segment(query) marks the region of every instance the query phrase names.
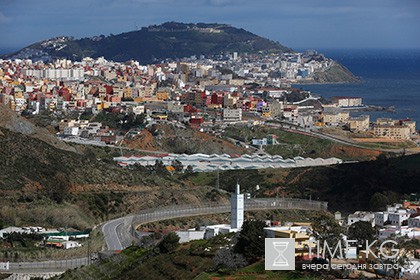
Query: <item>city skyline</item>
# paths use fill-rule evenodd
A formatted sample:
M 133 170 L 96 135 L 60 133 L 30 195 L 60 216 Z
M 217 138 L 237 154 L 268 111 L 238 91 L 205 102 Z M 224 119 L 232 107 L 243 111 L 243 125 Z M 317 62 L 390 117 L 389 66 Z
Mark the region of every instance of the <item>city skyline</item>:
M 163 0 L 159 1 L 145 0 L 124 0 L 120 1 L 110 0 L 101 1 L 97 0 L 83 1 L 77 0 L 70 2 L 42 0 L 36 2 L 25 0 L 21 1 L 1 0 L 0 5 L 0 32 L 3 38 L 0 44 L 0 52 L 17 50 L 30 44 L 53 37 L 64 35 L 78 38 L 127 32 L 146 26 L 170 21 L 187 22 L 226 23 L 252 32 L 256 34 L 279 42 L 294 49 L 313 48 L 317 49 L 334 48 L 382 48 L 386 49 L 397 48 L 416 49 L 420 48 L 420 2 L 413 0 L 397 1 L 393 0 L 349 1 L 318 0 L 314 1 L 284 1 L 264 0 L 259 2 L 232 0 L 202 0 L 191 3 L 183 0 Z

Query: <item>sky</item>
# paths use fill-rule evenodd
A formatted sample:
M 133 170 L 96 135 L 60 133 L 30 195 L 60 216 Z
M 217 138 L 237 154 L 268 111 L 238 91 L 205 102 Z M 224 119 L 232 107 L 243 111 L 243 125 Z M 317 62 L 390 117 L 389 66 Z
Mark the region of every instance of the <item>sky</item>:
M 279 42 L 286 46 L 296 49 L 376 49 L 420 49 L 420 0 L 69 0 L 0 0 L 0 52 L 17 50 L 30 44 L 50 38 L 64 35 L 78 38 L 114 34 L 131 31 L 141 27 L 171 21 L 194 23 L 200 22 L 211 23 L 225 23 L 248 30 L 256 34 Z

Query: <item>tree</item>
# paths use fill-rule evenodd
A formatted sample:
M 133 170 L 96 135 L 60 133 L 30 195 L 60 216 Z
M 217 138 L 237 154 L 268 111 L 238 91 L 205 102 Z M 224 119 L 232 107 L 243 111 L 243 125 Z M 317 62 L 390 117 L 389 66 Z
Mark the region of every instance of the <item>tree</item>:
M 372 211 L 377 211 L 385 209 L 388 204 L 389 204 L 388 197 L 381 193 L 375 193 L 371 198 L 369 202 L 370 207 Z
M 172 232 L 169 233 L 169 234 L 165 236 L 163 240 L 159 243 L 158 247 L 162 253 L 169 253 L 174 251 L 178 248 L 180 244 L 179 243 L 180 238 L 176 233 Z
M 53 179 L 46 184 L 45 189 L 46 195 L 53 200 L 58 203 L 62 203 L 65 198 L 67 197 L 71 184 L 67 174 L 61 172 L 57 172 L 59 173 L 56 173 Z
M 186 168 L 185 172 L 186 174 L 190 174 L 194 173 L 193 167 L 190 165 L 189 164 Z
M 179 173 L 182 172 L 183 168 L 182 162 L 178 160 L 173 160 L 171 164 L 172 166 L 175 170 L 175 172 Z
M 366 244 L 366 239 L 370 242 L 374 240 L 376 234 L 375 230 L 371 225 L 371 223 L 364 221 L 359 221 L 355 223 L 354 223 L 349 227 L 348 234 L 348 238 L 351 240 L 356 240 L 358 241 L 358 245 L 362 245 Z
M 217 269 L 221 269 L 223 268 L 231 270 L 237 269 L 243 267 L 247 265 L 247 263 L 243 255 L 236 253 L 230 247 L 228 248 L 223 248 L 219 250 L 218 250 L 213 259 L 214 264 Z
M 242 254 L 247 260 L 252 263 L 258 260 L 264 256 L 265 240 L 265 235 L 264 228 L 266 225 L 264 221 L 257 220 L 255 221 L 245 221 L 243 224 L 242 229 L 239 236 L 238 241 L 235 245 L 234 252 Z
M 339 225 L 331 215 L 320 214 L 313 218 L 312 224 L 313 234 L 317 240 L 324 244 L 324 242 L 328 242 L 329 246 L 338 244 L 342 240 L 342 236 L 341 236 L 344 232 L 344 228 Z M 331 260 L 332 256 L 328 254 L 328 258 Z M 323 253 L 329 253 L 328 251 Z M 320 247 L 323 248 L 323 246 Z
M 164 164 L 162 160 L 156 160 L 155 162 L 154 169 L 155 173 L 159 175 L 169 175 L 169 173 Z
M 143 125 L 145 118 L 144 114 L 136 115 L 133 113 L 129 113 L 122 118 L 122 123 L 121 128 L 125 130 L 128 130 L 134 127 L 139 127 L 137 126 Z

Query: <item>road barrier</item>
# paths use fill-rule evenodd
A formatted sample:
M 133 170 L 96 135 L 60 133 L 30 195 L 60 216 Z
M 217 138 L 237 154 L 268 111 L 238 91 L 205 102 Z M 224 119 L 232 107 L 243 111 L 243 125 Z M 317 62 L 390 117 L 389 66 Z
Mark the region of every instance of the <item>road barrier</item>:
M 68 269 L 76 268 L 85 265 L 89 264 L 88 258 L 80 258 L 76 259 L 55 260 L 36 262 L 10 262 L 4 263 L 0 263 L 0 271 L 5 271 L 12 272 L 24 270 L 27 271 L 33 270 L 34 271 L 40 271 L 44 270 L 47 271 L 51 270 L 64 271 Z
M 231 212 L 231 207 L 230 203 L 204 203 L 199 206 L 183 205 L 178 205 L 152 209 L 143 210 L 137 214 L 132 216 L 131 228 L 130 231 L 132 236 L 139 237 L 136 228 L 142 224 L 165 220 L 177 218 L 204 215 L 223 213 Z M 321 211 L 326 211 L 328 207 L 328 203 L 323 201 L 319 201 L 290 198 L 265 198 L 263 199 L 249 199 L 245 200 L 244 205 L 245 211 L 249 211 L 283 209 L 295 209 Z

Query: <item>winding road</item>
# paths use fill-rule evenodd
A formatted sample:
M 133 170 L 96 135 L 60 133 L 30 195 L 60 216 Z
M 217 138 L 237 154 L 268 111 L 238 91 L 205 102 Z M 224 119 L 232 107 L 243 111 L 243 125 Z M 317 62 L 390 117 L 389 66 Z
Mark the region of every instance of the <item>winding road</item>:
M 123 250 L 137 241 L 138 232 L 135 229 L 142 224 L 176 218 L 231 212 L 231 208 L 230 204 L 214 204 L 203 204 L 199 206 L 181 205 L 146 210 L 136 215 L 131 215 L 109 221 L 102 226 L 102 229 L 108 250 L 115 251 Z M 256 210 L 285 209 L 298 209 L 322 211 L 327 211 L 327 202 L 309 200 L 285 198 L 279 198 L 275 199 L 250 199 L 245 201 L 245 211 Z
M 214 203 L 204 203 L 198 206 L 188 205 L 180 205 L 163 207 L 145 210 L 139 213 L 126 216 L 109 221 L 102 225 L 102 230 L 108 251 L 120 251 L 136 243 L 139 238 L 139 233 L 135 230 L 139 225 L 147 223 L 183 217 L 188 217 L 230 212 L 231 208 L 230 204 Z M 267 199 L 251 199 L 245 200 L 245 211 L 255 210 L 286 209 L 299 209 L 321 211 L 327 211 L 327 202 L 299 199 L 283 198 Z M 0 271 L 6 273 L 30 273 L 37 272 L 41 273 L 62 272 L 68 269 L 79 267 L 88 264 L 89 260 L 86 258 L 80 258 L 34 262 L 29 262 L 9 263 L 9 269 Z

